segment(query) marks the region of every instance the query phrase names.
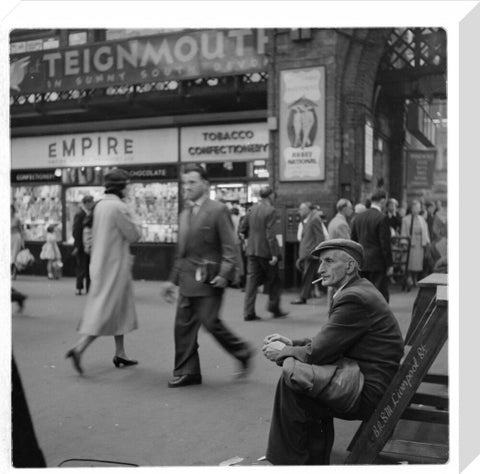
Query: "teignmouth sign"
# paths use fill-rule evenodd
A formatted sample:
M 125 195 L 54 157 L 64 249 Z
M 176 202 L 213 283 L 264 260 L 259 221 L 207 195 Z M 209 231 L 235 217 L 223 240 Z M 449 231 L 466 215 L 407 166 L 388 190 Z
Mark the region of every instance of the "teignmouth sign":
M 266 70 L 267 62 L 265 51 L 268 39 L 264 29 L 213 29 L 211 30 L 188 30 L 174 33 L 116 41 L 103 42 L 64 49 L 40 51 L 11 55 L 10 76 L 10 94 L 20 94 L 38 92 L 72 90 L 82 88 L 96 88 L 112 86 L 194 78 L 251 73 Z

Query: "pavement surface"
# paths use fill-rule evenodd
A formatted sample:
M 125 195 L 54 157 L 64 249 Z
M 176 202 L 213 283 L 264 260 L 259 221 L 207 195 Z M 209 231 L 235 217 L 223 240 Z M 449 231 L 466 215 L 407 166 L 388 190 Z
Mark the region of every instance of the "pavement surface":
M 257 299 L 257 313 L 263 321 L 245 322 L 242 317 L 243 293 L 235 289 L 228 289 L 222 312 L 224 322 L 237 334 L 248 341 L 257 349 L 252 372 L 245 381 L 234 380 L 237 363 L 202 329 L 199 335 L 199 349 L 203 379 L 202 385 L 171 389 L 166 386 L 172 375 L 174 348 L 173 335 L 174 307 L 162 301 L 159 295 L 159 281 L 135 281 L 134 286 L 140 328 L 125 337 L 127 356 L 140 360 L 138 366 L 116 369 L 113 365 L 114 337 L 99 337 L 86 351 L 82 360 L 85 376 L 79 376 L 64 355 L 77 339 L 76 327 L 85 305 L 86 296 L 75 296 L 73 277 L 52 281 L 44 277 L 19 275 L 12 285 L 28 296 L 23 313 L 19 313 L 16 305 L 12 303 L 12 346 L 24 386 L 38 440 L 49 467 L 64 466 L 94 466 L 131 464 L 141 466 L 213 466 L 236 457 L 239 465 L 267 465 L 259 460 L 265 453 L 274 393 L 280 370 L 278 366 L 264 358 L 260 350 L 264 336 L 276 332 L 294 338 L 314 335 L 326 320 L 326 298 L 316 298 L 301 306 L 289 305 L 297 295 L 289 291 L 282 295 L 283 308 L 291 313 L 285 318 L 273 319 L 264 309 L 268 298 L 261 293 Z M 332 464 L 342 464 L 347 454 L 346 449 L 360 422 L 335 420 L 336 437 L 331 459 Z M 416 290 L 406 293 L 394 288 L 390 302 L 404 335 L 408 327 Z M 447 351 L 444 347 L 433 367 L 436 372 L 447 373 Z M 423 432 L 430 437 L 439 437 L 438 430 Z M 417 435 L 420 429 L 416 426 L 408 428 L 412 435 Z

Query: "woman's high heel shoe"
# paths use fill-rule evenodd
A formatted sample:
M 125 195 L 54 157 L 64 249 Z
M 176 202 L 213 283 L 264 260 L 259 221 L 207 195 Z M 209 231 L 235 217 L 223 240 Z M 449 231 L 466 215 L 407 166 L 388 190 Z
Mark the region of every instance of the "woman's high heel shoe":
M 122 358 L 118 356 L 115 356 L 113 359 L 113 363 L 117 369 L 123 366 L 129 366 L 138 364 L 138 361 L 136 360 L 131 360 Z
M 65 357 L 67 358 L 71 358 L 72 360 L 73 366 L 77 372 L 81 375 L 83 374 L 83 370 L 80 364 L 80 356 L 73 348 L 66 353 Z

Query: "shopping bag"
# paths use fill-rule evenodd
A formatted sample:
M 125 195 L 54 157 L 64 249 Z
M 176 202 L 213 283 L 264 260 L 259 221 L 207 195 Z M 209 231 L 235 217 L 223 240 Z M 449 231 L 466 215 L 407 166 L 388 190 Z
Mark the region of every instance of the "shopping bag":
M 33 264 L 35 260 L 34 256 L 32 254 L 29 249 L 23 248 L 17 255 L 15 261 L 15 265 L 17 269 L 17 270 L 22 271 L 24 270 Z

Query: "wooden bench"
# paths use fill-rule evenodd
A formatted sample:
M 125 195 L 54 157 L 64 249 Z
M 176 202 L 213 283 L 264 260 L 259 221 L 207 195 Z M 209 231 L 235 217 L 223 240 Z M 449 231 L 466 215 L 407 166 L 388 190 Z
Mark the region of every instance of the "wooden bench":
M 419 392 L 419 388 L 422 383 L 448 383 L 448 376 L 427 374 L 447 339 L 448 333 L 448 298 L 445 274 L 440 277 L 432 276 L 426 281 L 422 281 L 412 314 L 412 319 L 406 338 L 406 353 L 398 371 L 385 393 L 377 408 L 368 421 L 363 422 L 357 431 L 348 448 L 350 452 L 344 464 L 372 464 L 380 459 L 399 462 L 436 464 L 447 463 L 449 456 L 448 445 L 438 443 L 420 442 L 409 440 L 391 439 L 399 420 L 406 420 L 449 425 L 448 396 Z

